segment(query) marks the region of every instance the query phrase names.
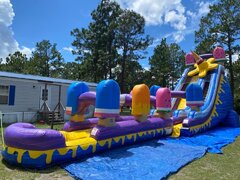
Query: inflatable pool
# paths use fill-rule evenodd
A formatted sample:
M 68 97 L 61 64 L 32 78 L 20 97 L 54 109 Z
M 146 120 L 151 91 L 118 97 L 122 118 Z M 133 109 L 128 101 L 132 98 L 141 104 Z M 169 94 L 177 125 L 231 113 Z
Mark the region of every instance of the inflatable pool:
M 212 54 L 207 54 L 200 56 L 193 52 L 186 55 L 186 63 L 189 67 L 185 70 L 174 91 L 164 87 L 157 86 L 153 86 L 149 89 L 145 84 L 135 85 L 130 94 L 120 94 L 120 90 L 117 82 L 113 80 L 106 80 L 102 81 L 98 84 L 96 92 L 91 92 L 86 84 L 82 82 L 73 84 L 69 87 L 68 92 L 66 112 L 71 117 L 69 122 L 65 123 L 63 130 L 59 131 L 46 129 L 37 129 L 34 125 L 26 123 L 15 123 L 6 128 L 4 135 L 5 147 L 2 152 L 2 156 L 8 163 L 25 167 L 40 169 L 78 159 L 83 159 L 98 152 L 104 151 L 121 146 L 134 144 L 141 141 L 168 136 L 176 137 L 181 136 L 192 136 L 198 133 L 206 131 L 220 124 L 233 127 L 239 126 L 239 120 L 238 115 L 233 109 L 233 102 L 230 87 L 224 72 L 224 68 L 220 63 L 225 60 L 224 50 L 220 48 L 216 48 Z M 95 106 L 94 118 L 85 119 L 84 115 L 89 107 L 93 105 Z M 131 116 L 120 116 L 120 109 L 124 106 L 131 106 Z M 151 108 L 153 113 L 149 115 Z

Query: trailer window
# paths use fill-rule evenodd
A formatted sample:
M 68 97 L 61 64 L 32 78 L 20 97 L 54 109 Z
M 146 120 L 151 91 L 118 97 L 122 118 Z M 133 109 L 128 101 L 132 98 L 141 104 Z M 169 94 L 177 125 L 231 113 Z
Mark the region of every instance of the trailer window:
M 0 104 L 8 104 L 9 89 L 9 86 L 6 86 L 0 85 Z

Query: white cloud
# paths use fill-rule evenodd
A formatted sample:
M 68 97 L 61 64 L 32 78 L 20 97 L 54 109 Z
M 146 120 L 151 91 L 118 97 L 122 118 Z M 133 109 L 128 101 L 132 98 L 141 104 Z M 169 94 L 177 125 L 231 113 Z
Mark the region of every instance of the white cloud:
M 142 68 L 146 71 L 149 71 L 150 70 L 150 66 L 148 65 L 146 66 L 145 66 Z
M 89 50 L 83 50 L 84 53 L 91 53 L 91 51 Z
M 239 58 L 239 54 L 233 54 L 232 57 L 232 61 L 234 62 L 238 60 Z
M 15 40 L 13 31 L 11 27 L 14 16 L 15 16 L 12 5 L 10 1 L 11 0 L 0 0 L 0 58 L 4 58 L 2 59 L 5 60 L 5 57 L 9 55 L 10 53 L 14 53 L 16 51 L 20 51 L 23 53 L 27 53 L 25 54 L 29 57 L 31 55 L 30 51 L 33 50 L 26 47 L 24 47 L 20 48 L 18 42 Z
M 72 52 L 73 50 L 73 48 L 71 47 L 64 47 L 62 48 L 65 52 L 66 51 Z
M 149 47 L 153 47 L 153 48 L 160 44 L 160 43 L 162 39 L 158 38 L 156 38 L 152 41 L 154 42 L 150 45 L 149 46 Z
M 188 27 L 182 30 L 180 28 L 178 31 L 168 34 L 168 36 L 171 36 L 176 43 L 178 43 L 185 39 L 185 37 L 186 35 L 194 33 L 194 31 L 198 29 L 200 21 L 201 18 L 207 14 L 208 14 L 209 10 L 210 10 L 209 7 L 212 3 L 208 2 L 196 2 L 196 5 L 198 10 L 194 12 L 188 10 L 187 12 L 186 10 L 186 18 L 187 16 L 186 22 L 187 20 L 186 25 Z
M 186 28 L 186 21 L 187 17 L 186 19 L 185 15 L 181 14 L 177 14 L 176 11 L 170 11 L 166 13 L 165 18 L 165 22 L 170 23 L 171 26 L 178 30 L 185 30 Z
M 13 11 L 12 4 L 11 5 L 10 0 L 1 0 L 0 3 L 0 23 L 6 25 L 6 26 L 10 26 L 12 23 L 13 18 L 15 15 Z
M 115 0 L 124 8 L 130 9 L 135 11 L 142 15 L 145 19 L 147 25 L 154 25 L 169 24 L 174 28 L 178 30 L 181 30 L 186 28 L 185 26 L 186 22 L 186 18 L 184 14 L 185 12 L 185 7 L 182 5 L 181 0 Z
M 207 2 L 200 2 L 199 4 L 198 17 L 204 16 L 205 15 L 210 11 L 209 6 L 213 3 Z
M 24 46 L 21 46 L 23 47 L 19 49 L 19 51 L 27 56 L 27 58 L 30 58 L 32 56 L 32 52 L 36 49 L 32 48 L 29 48 Z
M 10 53 L 12 53 L 18 49 L 18 44 L 16 40 L 15 40 L 13 36 L 13 32 L 11 28 L 10 27 L 12 23 L 14 16 L 15 15 L 13 11 L 12 5 L 9 0 L 1 0 L 0 3 L 0 58 L 4 58 Z
M 198 2 L 195 4 L 199 7 L 197 9 L 199 10 L 194 12 L 190 11 L 188 11 L 185 13 L 189 16 L 190 22 L 196 26 L 198 26 L 199 23 L 202 16 L 205 16 L 210 11 L 209 6 L 213 3 L 207 2 Z
M 208 2 L 198 1 L 194 1 L 196 7 L 193 8 L 197 10 L 193 12 L 189 10 L 186 11 L 186 9 L 182 3 L 182 0 L 115 0 L 124 8 L 130 9 L 135 11 L 142 15 L 145 19 L 148 26 L 153 25 L 164 25 L 168 24 L 173 28 L 173 32 L 165 35 L 165 37 L 171 37 L 174 42 L 178 43 L 184 40 L 185 36 L 194 32 L 197 28 L 199 24 L 201 17 L 205 15 L 209 12 L 209 7 L 212 3 Z
M 172 35 L 175 42 L 178 43 L 184 40 L 184 38 L 185 34 L 181 31 L 177 31 L 179 32 L 172 33 L 174 34 Z

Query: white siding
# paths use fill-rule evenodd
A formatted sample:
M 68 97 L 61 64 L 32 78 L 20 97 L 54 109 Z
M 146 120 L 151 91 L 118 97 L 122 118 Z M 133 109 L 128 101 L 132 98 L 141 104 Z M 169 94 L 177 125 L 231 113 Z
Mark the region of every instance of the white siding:
M 54 110 L 54 109 L 58 102 L 58 95 L 59 93 L 58 86 L 51 86 L 51 102 L 49 104 L 50 109 L 53 110 Z
M 59 86 L 51 86 L 51 102 L 50 107 L 52 111 L 56 106 L 58 102 L 59 94 Z M 68 85 L 62 85 L 61 88 L 61 102 L 64 107 L 66 106 L 67 93 Z
M 3 118 L 3 122 L 7 123 L 20 122 L 25 121 L 23 122 L 28 122 L 33 120 L 33 119 L 37 117 L 35 116 L 37 111 L 40 110 L 41 86 L 44 87 L 44 83 L 34 80 L 22 79 L 12 78 L 0 77 L 0 85 L 4 85 L 8 86 L 12 85 L 15 86 L 15 99 L 14 104 L 13 106 L 5 105 L 1 105 L 0 103 L 0 111 L 4 114 Z M 51 110 L 54 110 L 58 102 L 59 90 L 59 86 L 48 84 L 49 87 L 51 87 L 51 91 L 50 89 L 51 96 L 49 105 Z M 61 102 L 64 107 L 66 107 L 67 93 L 67 89 L 70 84 L 61 84 Z M 91 92 L 92 91 L 96 91 L 96 87 L 90 87 Z
M 67 97 L 67 92 L 68 86 L 62 86 L 62 94 L 61 101 L 64 107 L 66 107 Z
M 13 106 L 5 105 L 0 105 L 0 111 L 5 112 L 15 112 L 32 111 L 36 111 L 39 109 L 40 87 L 38 84 L 31 81 L 30 82 L 26 81 L 20 81 L 10 80 L 6 80 L 1 78 L 0 83 L 2 85 L 14 85 L 16 89 L 15 90 L 15 101 Z

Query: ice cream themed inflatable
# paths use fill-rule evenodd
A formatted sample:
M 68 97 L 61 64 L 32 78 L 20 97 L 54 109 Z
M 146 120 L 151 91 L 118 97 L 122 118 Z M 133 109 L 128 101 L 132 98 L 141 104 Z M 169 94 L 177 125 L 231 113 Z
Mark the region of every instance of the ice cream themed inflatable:
M 4 135 L 5 147 L 2 152 L 2 156 L 8 163 L 25 167 L 36 168 L 40 169 L 78 159 L 81 159 L 101 151 L 109 151 L 113 148 L 134 144 L 141 141 L 168 136 L 176 137 L 183 136 L 193 136 L 198 133 L 206 131 L 220 125 L 235 127 L 239 126 L 239 118 L 237 113 L 233 109 L 233 100 L 229 83 L 227 77 L 225 76 L 223 63 L 226 59 L 224 50 L 220 47 L 216 47 L 212 54 L 199 55 L 194 52 L 188 53 L 185 58 L 187 67 L 184 71 L 176 86 L 172 91 L 168 88 L 155 85 L 150 88 L 144 84 L 139 84 L 133 87 L 131 93 L 127 94 L 121 94 L 119 86 L 117 82 L 113 80 L 104 80 L 99 83 L 95 92 L 90 92 L 88 86 L 83 82 L 73 83 L 68 89 L 66 110 L 66 114 L 70 115 L 70 121 L 66 122 L 61 131 L 45 129 L 37 129 L 34 125 L 26 123 L 15 123 L 6 128 Z M 94 118 L 85 118 L 84 115 L 88 107 L 95 106 Z M 127 116 L 121 116 L 120 108 L 128 105 L 131 109 L 131 115 Z M 154 109 L 154 113 L 150 114 L 150 109 Z

